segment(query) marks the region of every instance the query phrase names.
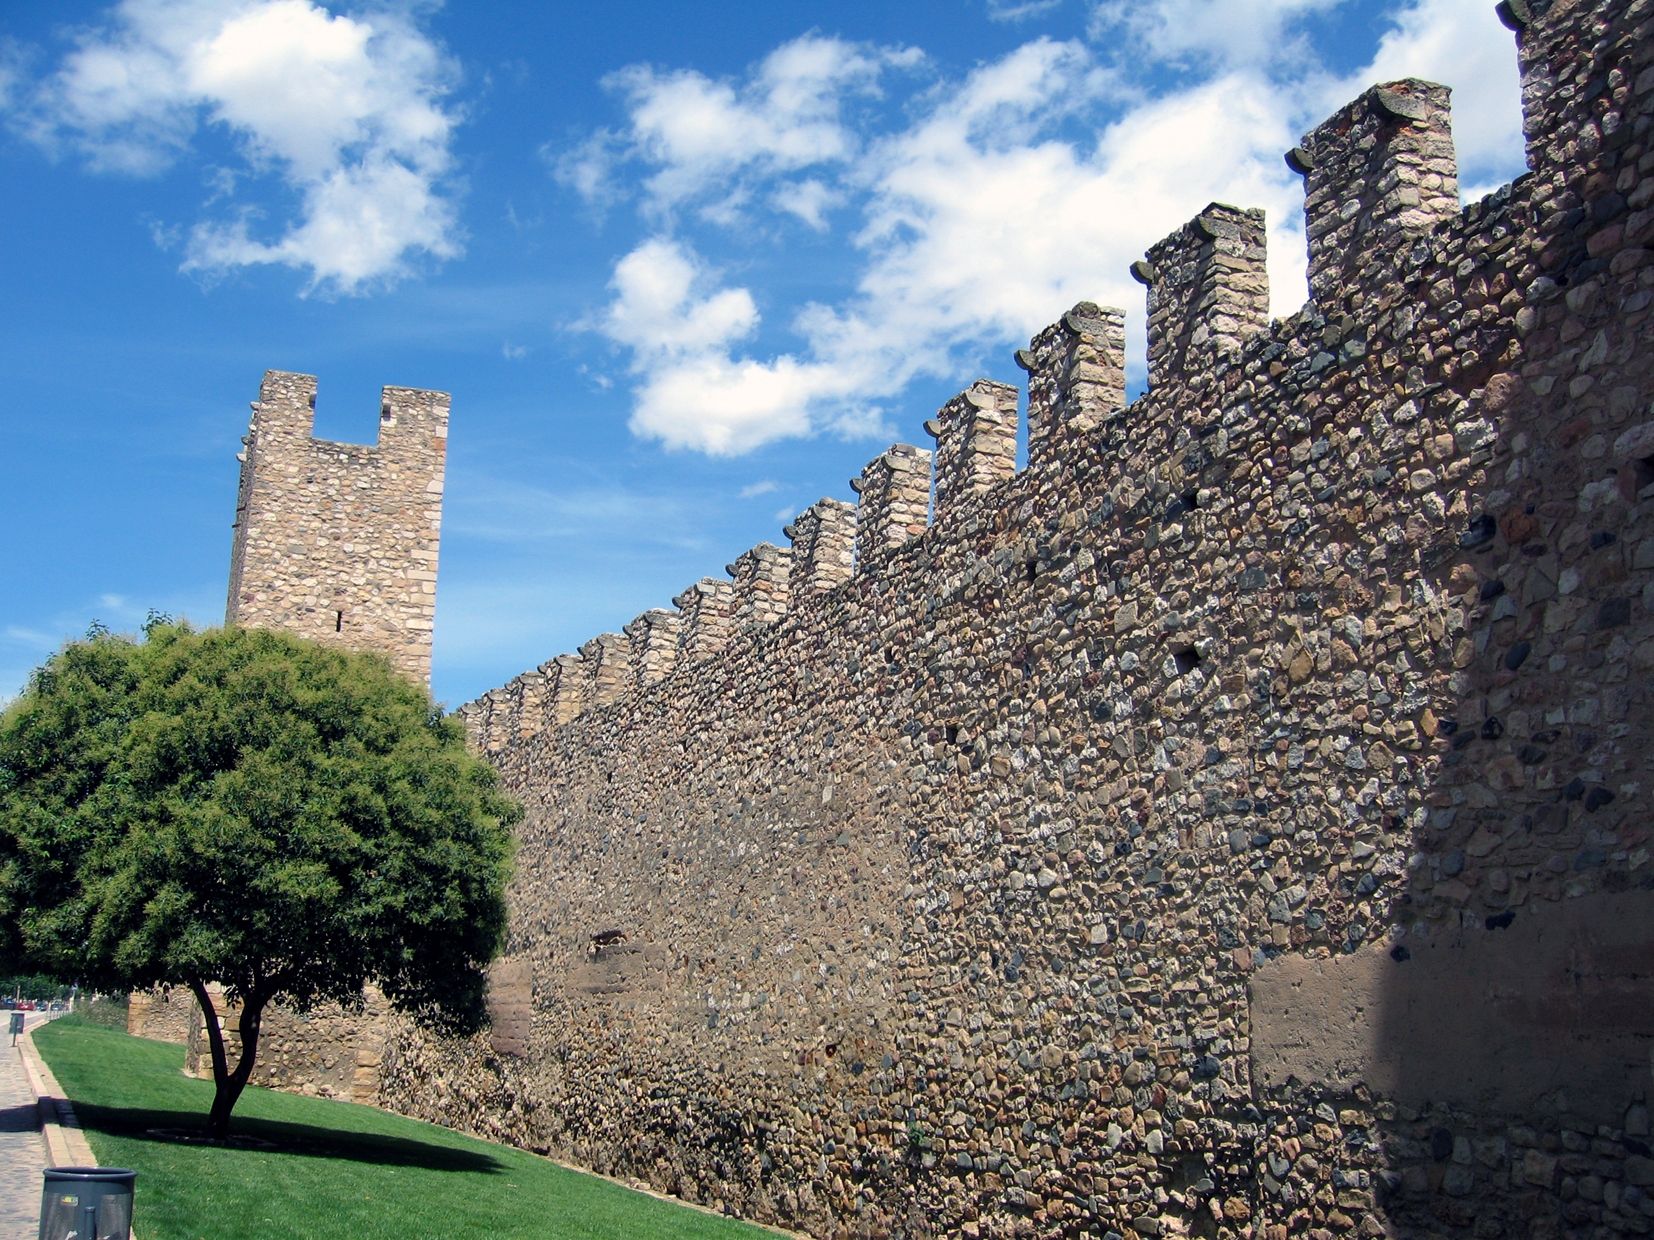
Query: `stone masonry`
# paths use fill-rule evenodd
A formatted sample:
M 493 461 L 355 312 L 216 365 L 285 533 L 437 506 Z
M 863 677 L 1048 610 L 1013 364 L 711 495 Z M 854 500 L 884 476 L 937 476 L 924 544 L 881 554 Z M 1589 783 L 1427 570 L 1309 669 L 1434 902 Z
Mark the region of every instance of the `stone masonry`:
M 378 444 L 369 447 L 312 438 L 316 380 L 311 376 L 269 370 L 264 378 L 242 454 L 226 624 L 284 629 L 312 639 L 384 652 L 399 670 L 424 682 L 429 680 L 449 402 L 448 394 L 395 387 L 383 388 Z
M 387 655 L 398 671 L 426 683 L 429 677 L 449 403 L 447 393 L 384 387 L 377 446 L 342 444 L 312 438 L 316 380 L 311 376 L 268 370 L 262 382 L 241 461 L 226 624 L 284 629 L 309 638 Z M 328 1005 L 307 1014 L 271 1007 L 265 1017 L 252 1083 L 368 1102 L 376 1097 L 386 1004 L 370 987 L 359 1012 Z M 211 1078 L 202 1013 L 187 990 L 174 988 L 130 996 L 128 1033 L 187 1045 L 186 1071 Z M 232 1056 L 239 1053 L 239 1008 L 216 1003 Z
M 900 445 L 868 465 L 854 513 L 828 499 L 790 526 L 791 562 L 765 549 L 733 581 L 704 580 L 679 597 L 674 652 L 659 617 L 555 660 L 460 709 L 473 738 L 525 802 L 508 953 L 494 973 L 492 1037 L 447 1043 L 397 1025 L 386 1042 L 382 1103 L 822 1237 L 1025 1236 L 1606 1240 L 1654 1228 L 1653 1080 L 1654 771 L 1654 0 L 1503 0 L 1520 63 L 1530 172 L 1461 209 L 1444 86 L 1401 80 L 1367 90 L 1287 155 L 1305 179 L 1311 300 L 1291 318 L 1268 321 L 1261 215 L 1214 203 L 1133 266 L 1148 290 L 1149 392 L 1126 403 L 1122 312 L 1081 302 L 1016 355 L 1028 376 L 1029 466 L 1014 470 L 1011 389 L 981 380 L 938 413 L 936 458 Z

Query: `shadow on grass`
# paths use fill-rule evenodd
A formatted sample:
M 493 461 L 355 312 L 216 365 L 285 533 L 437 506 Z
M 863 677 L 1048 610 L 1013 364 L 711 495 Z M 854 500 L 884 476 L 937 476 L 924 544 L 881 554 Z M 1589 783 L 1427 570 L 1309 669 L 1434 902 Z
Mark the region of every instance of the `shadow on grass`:
M 508 1167 L 493 1156 L 477 1151 L 380 1134 L 341 1131 L 314 1125 L 256 1118 L 232 1119 L 230 1135 L 256 1137 L 276 1145 L 275 1153 L 440 1171 L 503 1174 Z M 152 1129 L 203 1130 L 202 1112 L 110 1107 L 75 1101 L 75 1112 L 83 1128 L 106 1135 L 164 1145 L 179 1144 L 148 1132 Z M 253 1154 L 263 1151 L 238 1151 Z

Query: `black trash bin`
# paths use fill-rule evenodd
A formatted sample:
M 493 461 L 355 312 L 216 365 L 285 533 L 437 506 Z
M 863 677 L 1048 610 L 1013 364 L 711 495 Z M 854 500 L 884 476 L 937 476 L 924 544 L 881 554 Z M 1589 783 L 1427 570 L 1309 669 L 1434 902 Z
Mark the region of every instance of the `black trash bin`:
M 129 1240 L 136 1172 L 128 1169 L 97 1167 L 58 1167 L 45 1170 L 38 1240 Z

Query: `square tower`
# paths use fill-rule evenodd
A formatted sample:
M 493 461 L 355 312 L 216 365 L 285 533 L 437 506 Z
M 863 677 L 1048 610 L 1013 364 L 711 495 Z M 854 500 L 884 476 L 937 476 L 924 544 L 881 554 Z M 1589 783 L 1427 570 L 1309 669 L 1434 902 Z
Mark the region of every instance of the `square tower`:
M 450 396 L 442 392 L 384 387 L 377 445 L 366 446 L 318 440 L 312 436 L 316 383 L 313 376 L 271 370 L 265 374 L 242 454 L 226 624 L 283 629 L 305 637 L 386 654 L 400 671 L 429 683 L 447 430 Z

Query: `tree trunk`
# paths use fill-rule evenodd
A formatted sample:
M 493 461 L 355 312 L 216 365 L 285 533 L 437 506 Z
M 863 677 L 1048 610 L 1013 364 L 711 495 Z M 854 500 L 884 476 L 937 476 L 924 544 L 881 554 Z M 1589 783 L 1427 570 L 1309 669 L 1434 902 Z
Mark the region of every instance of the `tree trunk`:
M 204 982 L 196 981 L 189 984 L 202 1010 L 210 1048 L 215 1088 L 215 1094 L 207 1125 L 209 1137 L 217 1141 L 227 1141 L 230 1115 L 249 1079 L 255 1060 L 263 1009 L 267 1002 L 267 997 L 256 991 L 245 995 L 240 1021 L 241 1048 L 238 1063 L 232 1071 L 229 1066 L 223 1033 Z

